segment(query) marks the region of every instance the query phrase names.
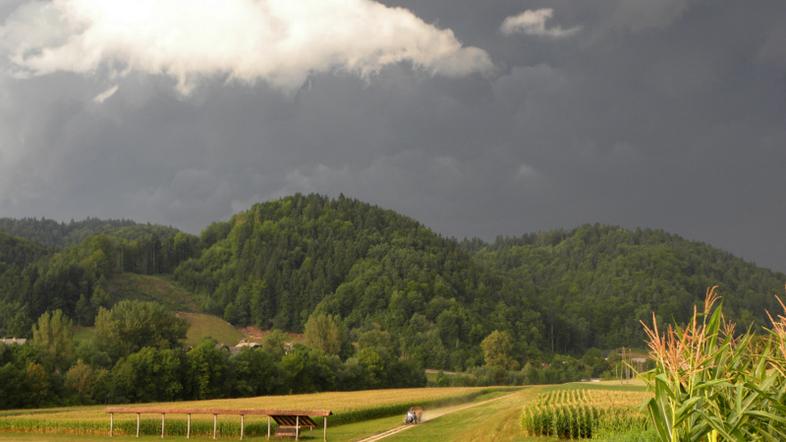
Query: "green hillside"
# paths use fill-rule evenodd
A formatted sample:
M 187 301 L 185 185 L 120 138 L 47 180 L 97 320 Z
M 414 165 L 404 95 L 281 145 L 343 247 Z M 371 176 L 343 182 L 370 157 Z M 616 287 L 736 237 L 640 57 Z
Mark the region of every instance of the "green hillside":
M 11 272 L 5 272 L 0 280 L 0 304 L 14 307 L 0 309 L 0 317 L 8 317 L 7 310 L 14 310 L 14 333 L 28 334 L 33 321 L 45 311 L 59 309 L 82 325 L 91 325 L 99 308 L 110 306 L 113 300 L 109 294 L 113 278 L 124 273 L 133 273 L 143 275 L 171 273 L 180 262 L 199 252 L 199 238 L 165 227 L 150 225 L 129 225 L 110 228 L 104 233 L 92 235 L 77 244 L 52 252 Z M 0 328 L 8 328 L 3 321 Z
M 198 344 L 205 338 L 212 338 L 218 343 L 228 346 L 233 346 L 245 338 L 244 334 L 227 322 L 217 316 L 200 313 L 186 312 L 178 312 L 176 315 L 187 322 L 188 326 L 184 343 L 188 346 L 194 346 Z M 96 334 L 95 327 L 86 327 L 82 326 L 74 329 L 74 338 L 76 342 L 84 343 L 96 338 Z
M 194 346 L 205 338 L 213 338 L 219 343 L 229 346 L 236 344 L 246 336 L 239 330 L 221 318 L 214 315 L 200 313 L 200 307 L 197 301 L 197 296 L 179 286 L 165 275 L 144 275 L 129 273 L 122 273 L 114 276 L 108 280 L 105 286 L 110 300 L 107 304 L 113 304 L 121 300 L 128 299 L 142 301 L 152 301 L 164 305 L 167 309 L 176 312 L 176 316 L 186 321 L 188 325 L 185 342 L 186 345 Z M 91 326 L 81 326 L 74 329 L 74 339 L 78 342 L 83 342 L 95 338 L 95 328 Z
M 654 310 L 662 321 L 684 322 L 710 285 L 719 284 L 729 318 L 741 324 L 765 324 L 765 309 L 775 309 L 772 294 L 781 291 L 786 275 L 763 269 L 710 246 L 660 231 L 597 225 L 499 239 L 492 244 L 478 240 L 456 241 L 439 235 L 411 218 L 354 199 L 296 195 L 260 204 L 207 227 L 198 238 L 167 227 L 137 224 L 116 226 L 64 248 L 52 250 L 9 235 L 0 236 L 0 324 L 2 335 L 30 336 L 34 322 L 38 331 L 35 345 L 0 347 L 0 376 L 11 381 L 0 386 L 0 408 L 70 403 L 136 402 L 346 389 L 425 385 L 424 367 L 465 373 L 460 376 L 438 376 L 438 384 L 555 383 L 612 373 L 619 362 L 614 347 L 643 347 L 640 319 L 648 319 Z M 230 354 L 203 337 L 231 346 L 243 337 L 242 328 L 257 335 L 266 334 L 262 348 Z M 303 339 L 293 342 L 292 333 L 302 333 Z
M 200 308 L 197 296 L 174 283 L 170 278 L 164 275 L 146 275 L 130 273 L 122 273 L 114 276 L 108 280 L 107 289 L 114 300 L 127 299 L 135 299 L 145 301 L 156 301 L 176 311 L 199 312 Z
M 498 283 L 490 279 L 454 241 L 442 237 L 410 218 L 359 201 L 346 198 L 331 199 L 316 195 L 296 196 L 256 205 L 224 222 L 213 224 L 202 233 L 202 241 L 207 247 L 200 256 L 184 262 L 176 270 L 175 277 L 182 285 L 210 297 L 209 310 L 237 325 L 254 324 L 264 329 L 272 327 L 299 332 L 314 310 L 339 316 L 349 330 L 382 329 L 392 350 L 427 366 L 464 368 L 481 362 L 479 343 L 491 330 L 512 328 L 506 320 L 493 312 L 508 309 L 526 315 L 526 298 L 517 295 L 510 296 L 493 289 Z
M 202 313 L 184 312 L 179 312 L 177 316 L 187 321 L 189 326 L 186 337 L 186 345 L 196 345 L 205 338 L 212 338 L 219 343 L 229 346 L 235 345 L 245 337 L 244 334 L 227 322 L 220 318 L 215 316 Z
M 177 312 L 177 316 L 187 321 L 188 327 L 186 338 L 186 345 L 196 345 L 203 339 L 209 337 L 224 345 L 233 346 L 246 336 L 235 327 L 221 318 L 210 314 L 200 313 L 199 297 L 176 284 L 171 278 L 165 275 L 144 275 L 129 273 L 123 273 L 114 276 L 108 281 L 107 288 L 113 300 L 132 299 L 143 301 L 153 301 L 162 304 L 171 310 Z
M 313 312 L 336 315 L 353 340 L 377 332 L 391 352 L 426 367 L 461 370 L 483 363 L 480 342 L 494 330 L 507 331 L 513 338 L 515 359 L 520 363 L 558 353 L 580 355 L 590 348 L 610 349 L 621 345 L 640 346 L 642 335 L 638 321 L 654 311 L 664 320 L 684 320 L 710 285 L 719 284 L 730 316 L 739 323 L 764 323 L 766 309 L 774 307 L 772 294 L 782 289 L 786 276 L 756 266 L 710 246 L 656 230 L 628 230 L 613 226 L 589 225 L 568 231 L 559 230 L 500 239 L 492 244 L 477 240 L 459 242 L 439 235 L 411 218 L 343 196 L 333 199 L 317 195 L 297 195 L 253 206 L 227 220 L 211 224 L 197 238 L 168 227 L 91 219 L 66 225 L 40 220 L 0 220 L 0 225 L 63 237 L 77 232 L 100 231 L 76 244 L 54 252 L 26 241 L 0 235 L 0 260 L 13 256 L 15 269 L 0 278 L 0 331 L 28 335 L 33 320 L 47 310 L 61 309 L 80 325 L 91 326 L 99 307 L 109 307 L 120 299 L 155 300 L 173 311 L 202 312 L 220 317 L 237 327 L 252 326 L 300 333 Z
M 2 272 L 5 266 L 23 266 L 29 264 L 51 252 L 46 247 L 31 241 L 26 240 L 22 238 L 13 236 L 0 230 L 0 272 Z
M 663 321 L 674 319 L 684 322 L 695 304 L 702 304 L 707 287 L 718 284 L 729 316 L 741 325 L 766 323 L 765 309 L 776 312 L 777 306 L 773 293 L 781 293 L 786 275 L 758 267 L 719 249 L 658 230 L 644 229 L 629 230 L 614 226 L 587 225 L 568 231 L 558 230 L 510 238 L 501 238 L 491 245 L 476 241 L 467 241 L 463 244 L 484 267 L 500 276 L 510 288 L 526 294 L 537 307 L 544 324 L 541 348 L 561 352 L 576 352 L 590 347 L 607 348 L 636 345 L 643 337 L 639 320 L 648 320 L 654 310 Z
M 716 248 L 656 230 L 628 230 L 612 226 L 590 225 L 569 231 L 561 230 L 501 239 L 491 245 L 477 240 L 458 243 L 438 235 L 410 218 L 353 199 L 297 195 L 255 206 L 225 222 L 213 224 L 201 234 L 205 248 L 200 255 L 179 265 L 174 276 L 182 285 L 209 296 L 209 310 L 238 325 L 251 324 L 299 331 L 313 310 L 338 315 L 349 330 L 385 329 L 401 354 L 431 368 L 461 369 L 480 363 L 479 342 L 494 329 L 511 333 L 519 361 L 554 352 L 580 354 L 593 347 L 640 346 L 643 338 L 638 320 L 647 318 L 654 309 L 662 319 L 685 320 L 710 285 L 719 284 L 732 318 L 742 323 L 763 323 L 766 309 L 775 307 L 772 294 L 781 289 L 786 276 L 750 264 Z

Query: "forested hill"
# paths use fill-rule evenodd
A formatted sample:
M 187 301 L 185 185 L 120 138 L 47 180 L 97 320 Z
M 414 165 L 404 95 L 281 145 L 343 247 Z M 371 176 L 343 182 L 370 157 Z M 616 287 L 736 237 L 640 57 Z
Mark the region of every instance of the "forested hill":
M 45 310 L 61 309 L 80 324 L 91 325 L 98 308 L 116 300 L 108 281 L 119 273 L 172 274 L 176 283 L 196 294 L 195 304 L 239 326 L 250 325 L 300 332 L 313 312 L 337 315 L 353 341 L 374 338 L 392 353 L 426 367 L 460 369 L 483 363 L 480 342 L 495 329 L 511 333 L 518 362 L 547 358 L 550 353 L 581 354 L 593 347 L 608 349 L 622 345 L 641 346 L 642 336 L 639 319 L 647 319 L 654 309 L 663 321 L 687 319 L 694 303 L 700 302 L 708 286 L 719 284 L 727 309 L 738 323 L 765 322 L 765 308 L 774 308 L 774 293 L 781 292 L 786 276 L 758 267 L 709 246 L 655 230 L 632 230 L 596 225 L 502 239 L 490 244 L 475 240 L 460 243 L 437 234 L 411 218 L 352 199 L 300 194 L 256 205 L 224 221 L 211 224 L 197 237 L 166 227 L 126 223 L 104 227 L 76 244 L 53 252 L 19 239 L 9 239 L 29 256 L 13 271 L 0 274 L 0 334 L 29 334 L 30 324 Z M 28 221 L 10 225 L 44 226 Z M 68 239 L 62 239 L 46 244 L 66 244 Z M 53 232 L 45 237 L 69 238 Z M 85 225 L 103 226 L 98 219 Z
M 43 246 L 27 240 L 9 235 L 0 230 L 0 273 L 7 268 L 14 266 L 22 267 L 46 255 L 52 251 Z
M 0 329 L 0 335 L 29 335 L 32 322 L 44 312 L 59 309 L 82 325 L 91 325 L 99 307 L 109 307 L 114 298 L 107 291 L 107 281 L 115 275 L 124 272 L 144 274 L 172 273 L 180 262 L 196 254 L 199 249 L 198 238 L 169 227 L 121 222 L 119 226 L 110 227 L 115 221 L 104 223 L 91 219 L 89 225 L 105 226 L 98 229 L 101 233 L 92 234 L 80 242 L 62 249 L 50 249 L 32 242 L 4 234 L 0 235 Z M 59 223 L 41 220 L 26 224 L 29 220 L 14 225 L 38 226 L 37 235 L 59 241 L 69 241 L 60 236 Z M 14 266 L 2 265 L 3 257 Z
M 201 234 L 205 248 L 199 257 L 183 262 L 175 272 L 176 280 L 193 291 L 209 295 L 210 304 L 207 309 L 236 324 L 256 324 L 264 328 L 273 327 L 300 331 L 313 310 L 340 315 L 348 329 L 378 329 L 390 334 L 388 345 L 430 367 L 462 367 L 480 362 L 479 342 L 495 328 L 516 329 L 516 325 L 497 315 L 512 311 L 514 323 L 523 320 L 524 297 L 503 298 L 488 277 L 455 242 L 441 237 L 417 222 L 394 212 L 343 197 L 334 199 L 313 195 L 292 197 L 257 205 L 225 222 L 213 224 Z
M 599 225 L 586 225 L 570 231 L 558 230 L 509 238 L 501 238 L 491 245 L 478 241 L 466 241 L 462 243 L 485 268 L 498 274 L 530 297 L 541 312 L 547 336 L 546 348 L 559 352 L 572 351 L 590 347 L 609 348 L 640 342 L 641 332 L 640 319 L 648 320 L 652 311 L 656 311 L 661 320 L 686 321 L 695 302 L 700 304 L 708 286 L 718 285 L 728 314 L 741 325 L 763 324 L 766 318 L 765 309 L 777 311 L 774 293 L 782 293 L 786 275 L 758 267 L 719 249 L 658 230 L 644 229 L 627 230 L 619 227 Z

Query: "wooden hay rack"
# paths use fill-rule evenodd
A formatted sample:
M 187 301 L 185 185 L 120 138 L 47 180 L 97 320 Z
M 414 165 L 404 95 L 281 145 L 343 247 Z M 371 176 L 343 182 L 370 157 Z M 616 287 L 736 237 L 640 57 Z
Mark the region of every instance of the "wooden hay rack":
M 330 410 L 288 410 L 266 409 L 211 409 L 131 407 L 112 407 L 105 409 L 110 418 L 109 437 L 114 436 L 114 414 L 136 414 L 136 437 L 139 437 L 141 415 L 146 414 L 161 415 L 161 438 L 166 435 L 166 415 L 187 415 L 187 423 L 186 438 L 190 440 L 191 432 L 192 415 L 213 415 L 213 429 L 212 438 L 217 439 L 217 423 L 219 415 L 229 415 L 240 416 L 240 439 L 244 439 L 245 416 L 267 416 L 267 439 L 272 435 L 278 437 L 293 437 L 298 441 L 302 428 L 313 430 L 318 426 L 311 416 L 323 417 L 323 440 L 327 441 L 327 417 L 333 414 Z M 271 419 L 277 423 L 275 434 L 271 434 Z

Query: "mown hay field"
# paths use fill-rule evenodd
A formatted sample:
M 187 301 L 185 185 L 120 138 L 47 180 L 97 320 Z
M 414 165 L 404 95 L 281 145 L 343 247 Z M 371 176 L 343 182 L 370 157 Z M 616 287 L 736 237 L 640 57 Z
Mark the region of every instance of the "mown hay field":
M 256 408 L 279 409 L 331 409 L 335 415 L 327 419 L 330 426 L 404 413 L 409 406 L 416 405 L 432 407 L 454 403 L 468 402 L 479 396 L 495 390 L 503 390 L 508 388 L 456 387 L 452 388 L 418 388 L 373 390 L 349 392 L 334 392 L 233 399 L 137 404 L 128 406 L 141 408 L 202 409 L 239 409 Z M 81 434 L 107 434 L 109 419 L 104 406 L 87 406 L 50 409 L 0 411 L 0 431 Z M 193 415 L 192 435 L 204 435 L 212 433 L 212 415 Z M 267 418 L 249 415 L 245 420 L 247 436 L 266 434 Z M 220 416 L 219 421 L 219 434 L 236 436 L 239 432 L 239 416 Z M 182 415 L 168 415 L 166 419 L 167 434 L 174 435 L 185 434 L 186 417 Z M 114 415 L 117 434 L 132 434 L 135 430 L 135 415 Z M 142 434 L 160 434 L 160 415 L 143 415 Z

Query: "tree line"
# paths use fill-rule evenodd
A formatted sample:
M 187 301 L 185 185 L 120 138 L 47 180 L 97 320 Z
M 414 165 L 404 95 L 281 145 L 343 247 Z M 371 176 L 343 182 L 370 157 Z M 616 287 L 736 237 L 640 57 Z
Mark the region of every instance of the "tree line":
M 33 326 L 31 341 L 24 345 L 0 345 L 0 408 L 36 407 L 58 405 L 141 402 L 252 396 L 356 389 L 424 386 L 426 381 L 423 369 L 414 362 L 401 358 L 390 345 L 390 339 L 383 330 L 371 330 L 357 335 L 353 345 L 348 344 L 348 336 L 335 318 L 317 314 L 309 321 L 306 344 L 291 344 L 286 333 L 279 331 L 270 332 L 258 348 L 247 347 L 236 353 L 208 337 L 192 347 L 183 345 L 188 324 L 158 303 L 146 301 L 123 300 L 110 309 L 100 308 L 95 319 L 95 332 L 88 337 L 76 338 L 73 320 L 60 310 L 43 313 Z
M 348 331 L 337 316 L 313 313 L 306 322 L 303 344 L 293 344 L 287 334 L 279 330 L 270 331 L 258 347 L 249 346 L 236 351 L 207 338 L 193 346 L 184 345 L 187 323 L 159 303 L 124 299 L 110 309 L 100 308 L 94 321 L 95 329 L 86 336 L 77 336 L 73 320 L 60 310 L 43 313 L 32 326 L 32 338 L 24 345 L 0 345 L 0 408 L 16 408 L 66 405 L 191 400 L 329 391 L 425 386 L 427 382 L 423 367 L 399 351 L 389 333 L 378 327 L 360 331 Z M 468 386 L 514 384 L 557 383 L 610 374 L 614 362 L 595 349 L 580 358 L 560 355 L 547 364 L 529 361 L 522 365 L 514 353 L 513 339 L 507 332 L 493 331 L 482 342 L 483 364 L 461 374 L 438 373 L 432 384 L 439 386 Z

